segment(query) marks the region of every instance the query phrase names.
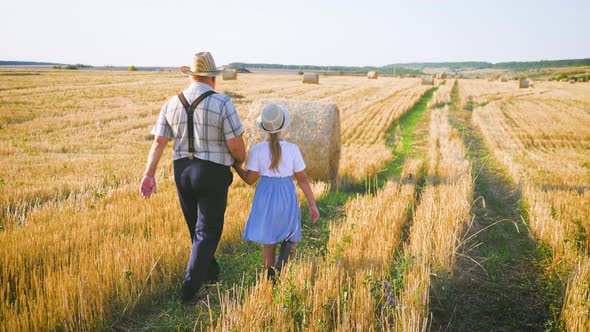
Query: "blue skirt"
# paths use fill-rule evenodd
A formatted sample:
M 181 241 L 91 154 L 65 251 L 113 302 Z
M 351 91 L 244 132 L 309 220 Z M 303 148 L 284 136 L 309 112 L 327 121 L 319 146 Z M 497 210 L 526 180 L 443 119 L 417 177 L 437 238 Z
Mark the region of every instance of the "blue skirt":
M 243 234 L 243 239 L 263 244 L 274 244 L 286 240 L 298 243 L 301 239 L 301 215 L 295 187 L 292 177 L 279 177 L 281 178 L 261 176 L 256 188 L 253 199 L 252 206 Z

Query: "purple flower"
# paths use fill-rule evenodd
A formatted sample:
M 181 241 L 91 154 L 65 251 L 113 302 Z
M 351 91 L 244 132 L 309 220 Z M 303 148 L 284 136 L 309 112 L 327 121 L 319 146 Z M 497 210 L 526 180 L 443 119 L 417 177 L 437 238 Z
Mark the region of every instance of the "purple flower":
M 386 302 L 391 302 L 393 299 L 393 295 L 392 297 L 391 293 L 386 293 L 386 294 L 385 298 Z
M 382 313 L 385 309 L 385 306 L 381 306 L 380 310 Z

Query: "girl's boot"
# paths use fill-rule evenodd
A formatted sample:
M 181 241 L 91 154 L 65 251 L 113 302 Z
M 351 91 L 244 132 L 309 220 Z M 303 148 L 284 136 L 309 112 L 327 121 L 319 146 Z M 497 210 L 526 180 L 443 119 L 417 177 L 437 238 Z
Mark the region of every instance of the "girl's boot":
M 293 252 L 293 248 L 295 244 L 295 242 L 289 241 L 283 241 L 280 247 L 279 252 L 275 266 L 275 267 L 280 275 L 281 270 L 283 267 L 288 261 L 290 257 Z
M 272 281 L 273 285 L 276 283 L 276 271 L 274 267 L 269 267 L 267 270 L 267 280 Z

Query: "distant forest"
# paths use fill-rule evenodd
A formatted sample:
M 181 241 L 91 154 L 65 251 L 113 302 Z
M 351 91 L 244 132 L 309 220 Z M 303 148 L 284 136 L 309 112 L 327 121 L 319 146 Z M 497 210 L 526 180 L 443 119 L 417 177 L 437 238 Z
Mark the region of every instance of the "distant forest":
M 422 74 L 423 68 L 449 68 L 454 70 L 467 68 L 478 69 L 506 69 L 516 71 L 523 71 L 535 69 L 565 67 L 590 66 L 590 58 L 584 59 L 548 60 L 525 62 L 503 62 L 494 64 L 489 62 L 432 62 L 392 64 L 380 67 L 373 67 L 367 66 L 363 67 L 343 66 L 324 66 L 302 65 L 290 65 L 255 63 L 246 63 L 238 62 L 230 63 L 227 67 L 240 68 L 254 68 L 304 70 L 329 71 L 352 73 L 365 73 L 369 71 L 376 71 L 382 73 L 393 73 L 395 68 L 395 73 L 399 75 L 409 74 L 412 75 Z
M 353 66 L 326 66 L 304 65 L 291 65 L 256 63 L 251 63 L 235 62 L 231 63 L 226 67 L 239 68 L 280 69 L 286 69 L 304 71 L 325 71 L 349 73 L 366 73 L 369 71 L 375 71 L 380 73 L 402 75 L 420 75 L 425 68 L 448 68 L 455 71 L 461 69 L 503 69 L 515 71 L 523 71 L 548 68 L 590 66 L 590 58 L 583 59 L 548 60 L 525 62 L 503 62 L 499 63 L 481 62 L 423 62 L 392 64 L 380 67 L 370 66 L 357 67 Z M 68 66 L 63 69 L 93 68 L 92 66 L 79 64 L 73 65 L 45 62 L 19 61 L 4 61 L 0 60 L 0 66 Z
M 325 71 L 349 73 L 361 73 L 365 74 L 369 71 L 375 71 L 381 73 L 393 74 L 394 70 L 394 66 L 392 65 L 380 67 L 366 66 L 362 67 L 346 66 L 326 66 L 304 65 L 289 65 L 275 64 L 234 62 L 227 65 L 227 67 L 234 68 L 247 68 L 270 69 L 284 69 L 304 71 Z M 399 67 L 395 66 L 395 75 L 415 75 L 424 74 L 419 70 L 409 68 Z
M 55 63 L 43 62 L 23 61 L 4 61 L 0 60 L 0 66 L 46 66 L 61 65 L 65 65 L 63 64 Z
M 508 69 L 517 71 L 520 70 L 541 69 L 546 68 L 567 67 L 590 66 L 590 57 L 585 59 L 580 59 L 558 60 L 545 60 L 533 62 L 507 62 L 499 63 L 495 64 L 493 68 L 502 69 Z

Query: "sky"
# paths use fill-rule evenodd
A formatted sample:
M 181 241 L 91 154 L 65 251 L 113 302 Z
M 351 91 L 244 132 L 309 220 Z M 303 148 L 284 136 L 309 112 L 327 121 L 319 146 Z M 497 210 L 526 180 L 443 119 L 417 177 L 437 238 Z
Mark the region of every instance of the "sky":
M 193 53 L 210 50 L 218 67 L 233 62 L 334 66 L 382 66 L 394 63 L 464 61 L 506 62 L 590 58 L 590 0 L 491 0 L 417 0 L 413 1 L 381 0 L 302 0 L 292 1 L 270 0 L 168 0 L 164 1 L 150 0 L 2 0 L 0 7 L 0 60 L 34 61 L 89 64 L 95 66 L 175 66 L 190 65 Z

